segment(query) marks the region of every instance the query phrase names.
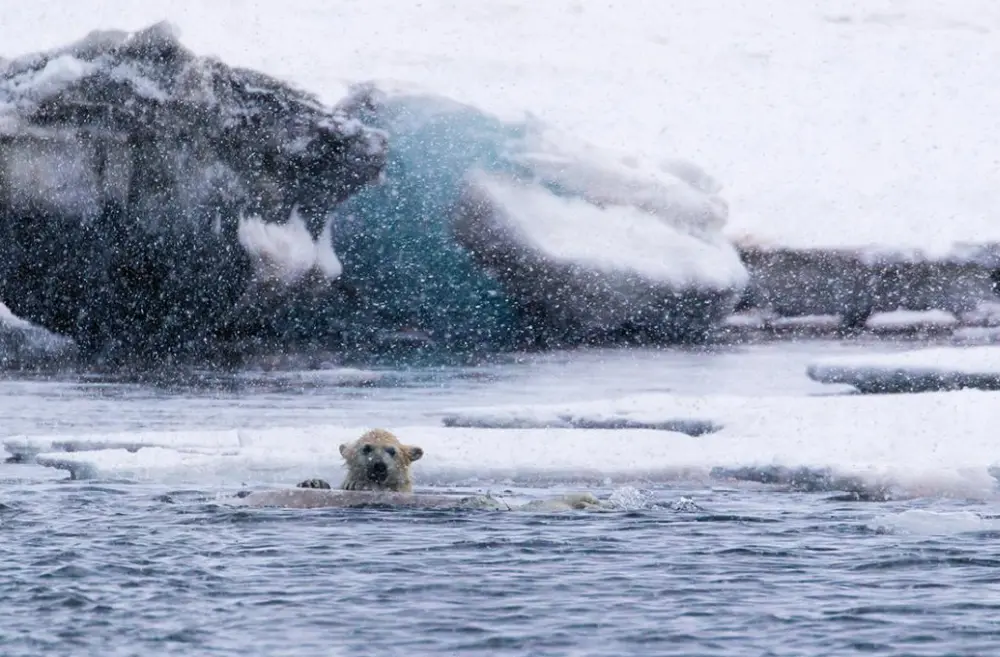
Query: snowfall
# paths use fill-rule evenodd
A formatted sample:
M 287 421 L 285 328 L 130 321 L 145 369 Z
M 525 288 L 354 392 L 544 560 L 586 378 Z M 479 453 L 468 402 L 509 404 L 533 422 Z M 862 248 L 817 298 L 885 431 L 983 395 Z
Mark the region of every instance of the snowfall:
M 721 184 L 730 215 L 724 232 L 732 239 L 768 246 L 910 250 L 941 257 L 971 244 L 999 242 L 1000 134 L 994 127 L 1000 111 L 1000 4 L 988 0 L 793 2 L 724 0 L 708 3 L 546 1 L 426 2 L 304 0 L 293 5 L 149 0 L 143 3 L 80 1 L 59 6 L 21 3 L 0 22 L 0 56 L 8 57 L 74 42 L 90 29 L 138 29 L 165 18 L 175 24 L 190 49 L 292 81 L 335 104 L 355 81 L 374 80 L 388 87 L 431 91 L 506 117 L 533 116 L 622 156 L 621 162 L 637 168 L 696 163 Z M 401 436 L 418 436 L 427 456 L 414 467 L 421 484 L 661 480 L 684 478 L 778 479 L 792 486 L 819 478 L 835 488 L 982 496 L 995 495 L 994 466 L 1000 466 L 1000 394 L 981 382 L 1000 379 L 1000 347 L 953 347 L 812 363 L 802 374 L 830 384 L 839 394 L 803 397 L 680 396 L 662 393 L 555 405 L 453 409 L 435 426 L 393 427 Z M 244 472 L 286 483 L 300 476 L 339 477 L 337 446 L 364 427 L 320 426 L 110 435 L 7 436 L 5 451 L 81 476 L 194 479 Z M 868 381 L 935 380 L 919 394 L 845 394 L 845 388 L 870 393 Z
M 293 82 L 334 104 L 354 81 L 373 80 L 432 91 L 507 117 L 530 113 L 596 144 L 629 155 L 639 164 L 678 158 L 698 164 L 722 184 L 730 210 L 728 233 L 760 243 L 796 246 L 880 246 L 942 252 L 962 243 L 1000 242 L 1000 221 L 994 216 L 1000 173 L 995 156 L 1000 144 L 994 121 L 1000 107 L 1000 72 L 996 70 L 1000 6 L 988 0 L 931 1 L 863 0 L 748 3 L 740 0 L 664 5 L 653 0 L 592 4 L 580 0 L 398 3 L 391 0 L 359 2 L 304 0 L 289 8 L 262 2 L 206 3 L 189 0 L 151 0 L 141 3 L 84 0 L 60 5 L 22 3 L 5 13 L 0 30 L 0 56 L 9 57 L 75 42 L 91 29 L 138 29 L 165 18 L 179 27 L 184 44 L 200 54 L 214 54 L 231 64 L 255 68 Z

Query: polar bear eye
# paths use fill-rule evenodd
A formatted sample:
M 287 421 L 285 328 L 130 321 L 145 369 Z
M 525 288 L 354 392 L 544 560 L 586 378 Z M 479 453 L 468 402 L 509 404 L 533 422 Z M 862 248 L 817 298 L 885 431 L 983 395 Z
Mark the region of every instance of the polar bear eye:
M 386 447 L 385 450 L 386 454 L 391 457 L 394 458 L 396 454 L 396 449 L 393 447 Z
M 372 451 L 372 446 L 367 444 L 362 447 L 362 452 L 365 454 L 370 454 Z

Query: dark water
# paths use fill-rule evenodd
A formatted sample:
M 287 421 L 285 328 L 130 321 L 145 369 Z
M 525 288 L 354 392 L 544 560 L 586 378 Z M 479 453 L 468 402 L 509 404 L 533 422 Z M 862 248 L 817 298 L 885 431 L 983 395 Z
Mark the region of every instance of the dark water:
M 844 502 L 828 492 L 800 494 L 765 485 L 729 487 L 677 483 L 645 491 L 593 489 L 617 504 L 609 514 L 390 510 L 250 510 L 231 507 L 214 487 L 177 490 L 153 482 L 61 480 L 63 473 L 31 465 L 0 465 L 0 655 L 754 655 L 1000 655 L 1000 503 L 958 499 Z M 819 354 L 858 350 L 857 345 L 811 344 L 704 353 L 682 352 L 555 354 L 477 369 L 381 373 L 380 383 L 344 383 L 345 373 L 273 373 L 166 386 L 90 382 L 9 380 L 0 384 L 0 410 L 5 434 L 307 424 L 379 420 L 435 423 L 442 409 L 463 405 L 551 401 L 652 391 L 807 394 L 828 392 L 802 376 L 804 362 Z M 529 489 L 524 495 L 543 498 L 554 491 Z
M 994 655 L 1000 639 L 1000 525 L 970 522 L 971 513 L 989 510 L 942 502 L 919 521 L 903 522 L 915 505 L 850 505 L 815 496 L 723 490 L 656 490 L 651 493 L 663 506 L 600 514 L 554 514 L 377 510 L 236 510 L 192 493 L 126 485 L 66 483 L 10 488 L 0 518 L 0 578 L 4 583 L 0 646 L 3 655 L 473 655 Z

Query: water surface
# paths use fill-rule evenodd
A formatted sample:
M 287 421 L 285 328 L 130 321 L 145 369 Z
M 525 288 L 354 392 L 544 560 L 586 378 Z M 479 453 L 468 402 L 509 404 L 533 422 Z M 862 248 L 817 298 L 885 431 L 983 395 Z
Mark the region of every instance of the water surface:
M 1000 509 L 995 501 L 935 498 L 851 503 L 830 492 L 800 493 L 769 485 L 668 484 L 644 490 L 597 488 L 591 492 L 616 500 L 617 510 L 601 514 L 462 511 L 237 509 L 227 503 L 228 493 L 208 486 L 179 490 L 151 481 L 66 481 L 63 473 L 29 464 L 0 465 L 0 654 L 6 655 L 489 655 L 995 655 L 1000 627 Z M 838 392 L 805 379 L 804 364 L 815 356 L 893 347 L 817 342 L 730 349 L 559 353 L 519 358 L 480 367 L 385 371 L 256 372 L 236 377 L 204 374 L 196 380 L 153 385 L 65 377 L 59 380 L 12 378 L 0 382 L 0 410 L 5 434 L 24 434 L 327 424 L 437 424 L 443 411 L 460 406 L 570 401 L 651 392 L 807 395 Z M 558 490 L 516 490 L 527 497 L 554 495 Z

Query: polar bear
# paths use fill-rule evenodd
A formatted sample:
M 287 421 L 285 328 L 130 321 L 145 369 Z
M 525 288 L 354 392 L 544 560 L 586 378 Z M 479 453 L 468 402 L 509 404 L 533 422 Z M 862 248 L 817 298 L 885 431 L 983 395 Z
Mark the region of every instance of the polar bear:
M 525 504 L 513 506 L 493 495 L 476 495 L 458 498 L 446 495 L 412 495 L 411 464 L 424 456 L 422 447 L 402 444 L 394 434 L 384 429 L 372 429 L 353 442 L 341 444 L 339 450 L 345 461 L 348 472 L 340 487 L 344 492 L 333 492 L 330 484 L 323 479 L 310 479 L 297 484 L 297 489 L 323 489 L 331 492 L 294 490 L 249 493 L 243 497 L 243 504 L 260 507 L 273 506 L 289 508 L 360 507 L 375 503 L 408 508 L 467 508 L 489 510 L 556 512 L 574 510 L 601 511 L 614 510 L 613 506 L 589 493 L 570 493 L 548 500 L 534 500 Z M 367 491 L 359 494 L 354 491 Z
M 372 429 L 353 442 L 341 444 L 339 450 L 345 461 L 348 471 L 340 489 L 355 491 L 412 492 L 412 484 L 410 476 L 410 465 L 423 457 L 423 449 L 417 446 L 403 445 L 393 433 L 384 429 Z M 298 484 L 298 488 L 308 488 L 331 489 L 330 484 L 322 479 L 309 479 Z

